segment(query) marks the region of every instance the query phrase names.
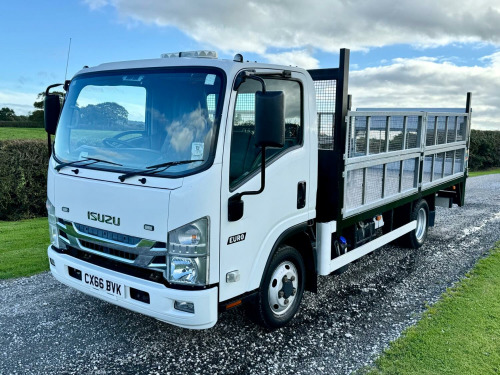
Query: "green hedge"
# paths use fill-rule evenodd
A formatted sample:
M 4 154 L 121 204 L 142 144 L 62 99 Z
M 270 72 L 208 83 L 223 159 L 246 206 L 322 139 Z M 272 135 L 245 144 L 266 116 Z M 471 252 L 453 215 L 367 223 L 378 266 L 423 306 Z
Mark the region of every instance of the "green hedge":
M 0 121 L 0 128 L 4 127 L 23 128 L 44 128 L 44 124 L 43 123 L 28 121 Z
M 482 170 L 491 168 L 500 167 L 500 131 L 488 131 L 472 130 L 471 134 L 469 156 L 469 168 L 474 171 Z
M 46 200 L 46 186 L 48 159 L 47 145 L 45 141 L 41 140 L 0 140 L 0 220 L 17 220 L 36 217 L 45 216 L 46 212 L 45 204 Z

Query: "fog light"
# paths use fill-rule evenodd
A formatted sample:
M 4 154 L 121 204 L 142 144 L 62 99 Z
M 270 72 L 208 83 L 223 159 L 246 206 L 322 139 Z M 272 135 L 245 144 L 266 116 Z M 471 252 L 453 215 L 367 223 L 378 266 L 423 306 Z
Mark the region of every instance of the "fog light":
M 175 301 L 174 303 L 174 307 L 175 309 L 189 313 L 193 313 L 194 315 L 194 303 L 190 302 L 180 301 Z
M 50 262 L 51 265 L 55 267 L 55 261 L 51 258 L 49 258 Z

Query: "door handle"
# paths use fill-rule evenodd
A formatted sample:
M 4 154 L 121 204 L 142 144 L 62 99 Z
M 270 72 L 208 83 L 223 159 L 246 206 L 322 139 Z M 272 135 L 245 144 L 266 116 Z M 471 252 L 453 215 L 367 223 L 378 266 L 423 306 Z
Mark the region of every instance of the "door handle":
M 305 207 L 306 203 L 306 182 L 304 181 L 302 181 L 298 183 L 297 190 L 297 209 L 301 209 Z

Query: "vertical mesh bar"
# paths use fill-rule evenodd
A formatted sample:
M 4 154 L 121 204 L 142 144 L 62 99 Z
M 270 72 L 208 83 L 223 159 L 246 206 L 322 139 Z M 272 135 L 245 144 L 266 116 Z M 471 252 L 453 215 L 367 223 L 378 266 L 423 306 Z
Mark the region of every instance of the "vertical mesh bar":
M 434 132 L 435 130 L 436 120 L 434 116 L 429 116 L 427 120 L 426 137 L 426 146 L 430 146 L 435 144 Z
M 392 116 L 391 119 L 389 138 L 389 151 L 399 151 L 403 149 L 403 143 L 405 143 L 403 138 L 404 136 L 404 116 Z
M 448 122 L 448 126 L 447 143 L 450 143 L 455 142 L 456 130 L 456 125 L 458 120 L 458 116 L 454 116 L 456 117 L 450 117 Z
M 355 169 L 357 170 L 348 171 L 346 179 L 347 186 L 347 190 L 345 205 L 346 209 L 351 209 L 359 206 L 362 204 L 363 186 L 363 169 Z
M 420 144 L 418 143 L 419 121 L 419 116 L 407 116 L 407 120 L 406 143 L 406 149 L 419 148 Z M 420 129 L 421 134 L 423 130 L 424 129 Z
M 369 135 L 369 154 L 377 154 L 385 152 L 386 136 L 387 120 L 387 116 L 371 116 Z
M 465 116 L 461 116 L 458 118 L 457 129 L 457 134 L 456 141 L 463 141 L 467 138 L 465 138 L 466 128 L 466 118 Z
M 434 172 L 433 181 L 435 181 L 442 178 L 442 171 L 444 159 L 444 153 L 437 153 L 439 154 L 435 154 L 434 165 Z
M 350 117 L 349 132 L 349 148 L 348 157 L 365 156 L 367 151 L 366 147 L 367 135 L 367 117 L 365 116 Z
M 378 165 L 366 168 L 366 178 L 365 182 L 366 186 L 365 193 L 365 203 L 370 203 L 374 201 L 378 200 L 382 198 L 382 190 L 383 164 Z
M 395 162 L 387 163 L 386 166 L 387 172 L 386 170 L 386 175 L 384 196 L 388 197 L 394 195 L 398 193 L 399 185 L 400 165 L 399 160 Z
M 324 150 L 333 150 L 334 143 L 333 132 L 335 117 L 335 104 L 336 84 L 336 80 L 320 80 L 314 82 L 316 93 L 316 98 L 318 129 L 318 148 Z
M 450 151 L 445 153 L 445 161 L 444 174 L 445 178 L 447 176 L 453 175 L 452 174 L 454 155 L 454 151 Z
M 464 150 L 462 149 L 460 150 L 456 150 L 455 157 L 455 166 L 454 171 L 455 173 L 464 172 Z
M 413 159 L 408 159 L 403 161 L 403 171 L 402 188 L 402 192 L 412 189 L 416 187 L 415 182 L 415 173 L 416 163 L 415 158 L 411 158 Z
M 437 137 L 437 141 L 436 144 L 444 144 L 445 142 L 445 138 L 446 120 L 446 116 L 438 116 L 437 125 L 437 129 L 436 133 Z
M 431 182 L 432 158 L 433 159 L 432 155 L 426 155 L 424 159 L 422 175 L 422 181 L 425 183 Z

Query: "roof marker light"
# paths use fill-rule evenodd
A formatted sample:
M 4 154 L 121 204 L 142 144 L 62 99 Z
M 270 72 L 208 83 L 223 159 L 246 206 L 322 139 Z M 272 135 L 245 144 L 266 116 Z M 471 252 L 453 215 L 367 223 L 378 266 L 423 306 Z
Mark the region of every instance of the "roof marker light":
M 208 58 L 217 59 L 218 57 L 217 52 L 213 51 L 205 50 L 201 50 L 199 51 L 185 51 L 181 52 L 167 53 L 161 54 L 161 58 L 178 58 L 182 57 L 199 58 Z

